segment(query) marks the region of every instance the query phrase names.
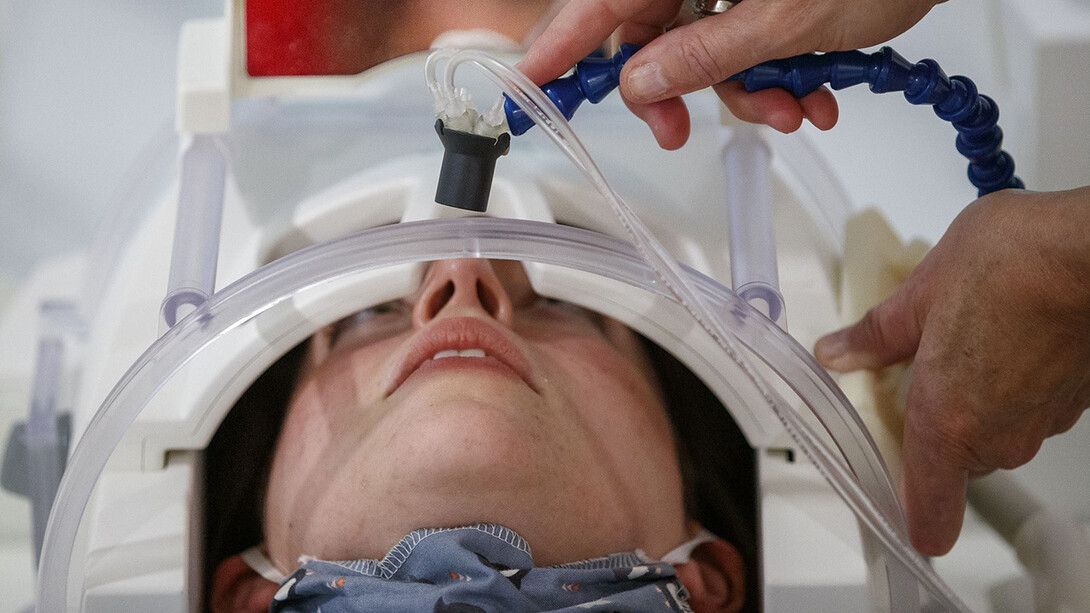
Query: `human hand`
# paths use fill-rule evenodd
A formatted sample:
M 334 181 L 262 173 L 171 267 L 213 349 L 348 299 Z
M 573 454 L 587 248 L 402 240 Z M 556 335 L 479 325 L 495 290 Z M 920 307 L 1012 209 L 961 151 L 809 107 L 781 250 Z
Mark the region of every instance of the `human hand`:
M 837 122 L 837 103 L 829 90 L 822 88 L 799 100 L 783 90 L 774 89 L 748 94 L 738 82 L 722 83 L 727 77 L 762 62 L 817 51 L 851 50 L 884 42 L 908 29 L 922 18 L 938 0 L 778 0 L 743 1 L 725 12 L 664 31 L 677 23 L 682 0 L 570 0 L 531 47 L 519 67 L 538 85 L 558 77 L 605 41 L 618 27 L 621 41 L 647 45 L 629 61 L 622 72 L 620 89 L 630 109 L 648 124 L 662 148 L 675 149 L 683 145 L 689 134 L 689 116 L 679 96 L 711 85 L 733 114 L 746 122 L 765 123 L 785 133 L 796 130 L 805 118 L 821 129 L 829 129 Z
M 819 360 L 832 371 L 873 369 L 914 358 L 914 376 L 908 392 L 902 456 L 904 475 L 902 492 L 913 545 L 924 554 L 943 555 L 951 549 L 962 527 L 968 478 L 999 468 L 1012 469 L 1031 460 L 1047 437 L 1070 429 L 1090 403 L 1090 232 L 1090 187 L 1064 192 L 1042 193 L 1008 190 L 981 198 L 963 211 L 935 247 L 894 295 L 870 311 L 859 323 L 818 340 L 815 352 Z

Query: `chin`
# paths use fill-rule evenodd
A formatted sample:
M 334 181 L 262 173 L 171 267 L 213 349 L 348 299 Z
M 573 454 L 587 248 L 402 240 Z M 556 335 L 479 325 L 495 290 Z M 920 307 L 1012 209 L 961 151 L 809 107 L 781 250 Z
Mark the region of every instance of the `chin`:
M 481 402 L 472 398 L 444 398 L 411 410 L 413 415 L 399 426 L 398 447 L 406 451 L 405 461 L 422 474 L 437 473 L 456 477 L 463 482 L 490 481 L 509 475 L 517 475 L 527 472 L 536 473 L 536 465 L 553 463 L 557 454 L 555 436 L 563 436 L 543 413 L 539 403 L 529 402 L 524 399 L 513 399 L 509 402 Z

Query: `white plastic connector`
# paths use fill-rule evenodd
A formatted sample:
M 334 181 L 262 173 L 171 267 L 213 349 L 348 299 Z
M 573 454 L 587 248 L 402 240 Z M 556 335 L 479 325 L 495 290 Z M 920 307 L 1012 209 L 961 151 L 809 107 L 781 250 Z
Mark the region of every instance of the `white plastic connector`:
M 501 96 L 493 105 L 489 110 L 482 114 L 478 122 L 477 133 L 487 136 L 497 137 L 501 134 L 509 130 L 506 114 L 504 108 L 505 99 Z
M 1019 559 L 1026 567 L 1032 577 L 1036 610 L 1041 613 L 1071 613 L 1090 610 L 1090 541 L 1084 527 L 1072 518 L 1045 509 L 1023 522 L 1012 542 Z
M 495 138 L 509 130 L 504 109 L 504 99 L 502 95 L 484 114 L 480 114 L 473 102 L 471 93 L 466 87 L 453 88 L 445 84 L 448 79 L 440 79 L 437 75 L 438 63 L 449 59 L 454 54 L 452 50 L 443 49 L 435 52 L 429 57 L 425 65 L 425 77 L 429 88 L 433 96 L 433 105 L 437 118 L 443 121 L 445 128 Z
M 176 128 L 180 133 L 199 134 L 222 133 L 229 129 L 231 107 L 230 62 L 228 28 L 223 18 L 187 21 L 183 26 L 179 45 Z
M 996 472 L 970 484 L 968 492 L 969 500 L 989 525 L 1013 546 L 1020 562 L 1024 565 L 1033 583 L 1035 610 L 1039 613 L 1071 613 L 1090 610 L 1090 540 L 1084 527 L 1074 518 L 1048 508 L 1025 488 L 1008 472 Z

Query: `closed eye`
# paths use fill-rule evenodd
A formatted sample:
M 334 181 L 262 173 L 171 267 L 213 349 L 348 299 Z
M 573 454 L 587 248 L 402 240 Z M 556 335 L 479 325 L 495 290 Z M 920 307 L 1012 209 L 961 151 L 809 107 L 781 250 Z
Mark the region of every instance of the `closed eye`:
M 412 307 L 403 300 L 399 299 L 367 307 L 341 320 L 335 324 L 331 338 L 331 348 L 365 338 L 370 342 L 386 338 L 411 327 L 412 317 Z
M 604 329 L 604 318 L 601 314 L 571 302 L 566 301 L 551 297 L 539 296 L 532 307 L 559 315 L 571 316 L 573 315 L 591 322 L 594 326 L 600 329 Z

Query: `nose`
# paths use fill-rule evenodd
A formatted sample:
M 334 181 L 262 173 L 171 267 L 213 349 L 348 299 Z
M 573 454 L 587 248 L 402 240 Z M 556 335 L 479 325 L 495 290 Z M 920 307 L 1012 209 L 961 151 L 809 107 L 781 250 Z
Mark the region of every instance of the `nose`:
M 511 298 L 493 267 L 492 263 L 484 259 L 459 259 L 436 262 L 432 265 L 422 285 L 413 310 L 413 325 L 419 329 L 438 317 L 478 316 L 485 315 L 508 327 L 513 323 L 513 306 Z

